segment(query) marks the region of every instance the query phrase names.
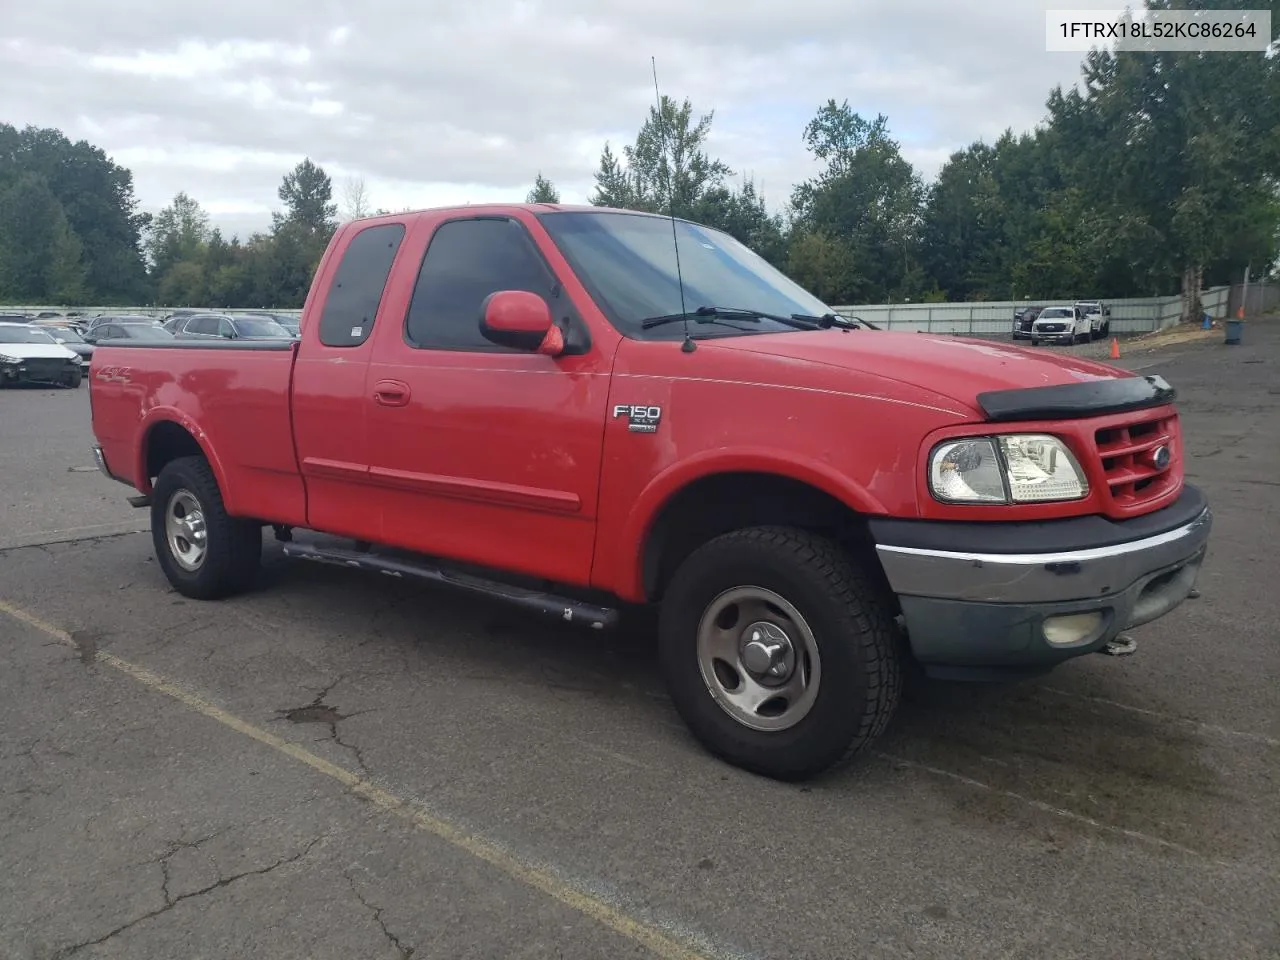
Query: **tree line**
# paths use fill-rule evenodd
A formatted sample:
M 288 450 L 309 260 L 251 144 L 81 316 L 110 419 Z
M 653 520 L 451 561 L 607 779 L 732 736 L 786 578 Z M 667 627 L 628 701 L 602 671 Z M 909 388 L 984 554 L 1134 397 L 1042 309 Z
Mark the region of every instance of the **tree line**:
M 928 185 L 904 157 L 884 115 L 868 118 L 834 98 L 819 108 L 800 134 L 821 172 L 796 187 L 779 210 L 770 210 L 751 178 L 740 176 L 708 150 L 714 114 L 664 96 L 651 108 L 631 144 L 603 146 L 590 203 L 685 217 L 730 233 L 830 304 L 1184 295 L 1186 316 L 1197 316 L 1196 291 L 1275 263 L 1280 247 L 1280 57 L 1261 54 L 1091 52 L 1083 63 L 1083 90 L 1055 88 L 1047 99 L 1047 118 L 1033 131 L 975 143 L 954 153 Z M 58 130 L 0 125 L 0 303 L 217 305 L 231 307 L 299 307 L 340 214 L 331 178 L 308 158 L 283 177 L 270 229 L 244 239 L 223 237 L 196 200 L 183 192 L 155 216 L 139 211 L 131 173 L 88 142 L 72 142 Z M 385 212 L 370 210 L 362 180 L 344 184 L 343 219 Z M 559 202 L 557 187 L 538 172 L 528 202 Z

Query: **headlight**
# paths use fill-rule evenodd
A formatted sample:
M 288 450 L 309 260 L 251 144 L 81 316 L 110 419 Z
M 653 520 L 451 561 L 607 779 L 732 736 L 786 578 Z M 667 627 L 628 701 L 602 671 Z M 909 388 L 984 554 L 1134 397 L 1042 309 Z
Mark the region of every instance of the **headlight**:
M 929 480 L 932 495 L 941 502 L 1003 504 L 1066 501 L 1081 499 L 1088 494 L 1088 484 L 1082 469 L 1066 445 L 1052 435 L 1014 435 L 968 438 L 944 442 L 934 449 L 930 459 Z

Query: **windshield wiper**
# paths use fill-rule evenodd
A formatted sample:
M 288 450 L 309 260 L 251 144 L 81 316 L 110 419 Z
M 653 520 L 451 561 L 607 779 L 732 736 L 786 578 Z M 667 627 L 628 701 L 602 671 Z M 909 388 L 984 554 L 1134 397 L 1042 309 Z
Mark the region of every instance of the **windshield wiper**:
M 703 305 L 686 314 L 674 314 L 652 317 L 640 322 L 643 330 L 682 321 L 687 317 L 697 323 L 714 323 L 718 319 L 731 319 L 758 322 L 763 319 L 771 320 L 798 329 L 814 329 L 814 323 L 799 315 L 789 317 L 751 309 Z
M 795 320 L 802 320 L 812 323 L 822 329 L 829 329 L 834 326 L 844 329 L 856 329 L 861 326 L 873 329 L 880 329 L 873 324 L 860 318 L 844 316 L 832 313 L 828 313 L 820 316 L 797 314 L 792 314 L 791 318 Z
M 827 329 L 837 326 L 847 329 L 856 329 L 858 324 L 874 328 L 868 323 L 860 319 L 855 320 L 831 313 L 819 316 L 796 313 L 788 315 L 781 315 L 748 308 L 703 305 L 686 314 L 673 314 L 651 317 L 640 322 L 643 330 L 683 321 L 687 318 L 697 323 L 714 323 L 718 319 L 735 319 L 753 322 L 769 320 L 800 330 Z

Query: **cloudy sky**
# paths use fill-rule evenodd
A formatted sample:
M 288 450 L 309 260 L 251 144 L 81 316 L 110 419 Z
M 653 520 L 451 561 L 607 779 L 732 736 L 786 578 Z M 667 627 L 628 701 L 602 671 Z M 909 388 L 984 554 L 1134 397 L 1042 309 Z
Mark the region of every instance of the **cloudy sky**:
M 469 3 L 458 0 L 229 0 L 204 5 L 141 0 L 6 0 L 0 43 L 0 120 L 60 128 L 73 139 L 88 138 L 134 172 L 136 191 L 146 209 L 157 210 L 182 189 L 200 201 L 224 230 L 242 234 L 267 226 L 281 176 L 305 155 L 321 163 L 334 179 L 336 200 L 348 178 L 363 177 L 373 206 L 396 208 L 523 198 L 538 170 L 554 181 L 567 202 L 585 202 L 604 142 L 630 142 L 653 99 L 650 55 L 656 56 L 662 92 L 715 111 L 712 150 L 737 171 L 753 175 L 773 208 L 781 207 L 793 185 L 815 172 L 800 138 L 804 125 L 826 99 L 845 100 L 867 117 L 883 112 L 908 157 L 928 179 L 955 148 L 1039 123 L 1050 87 L 1077 81 L 1081 54 L 1045 52 L 1045 10 L 1049 7 L 1115 9 L 1118 4 L 1087 0 L 1051 5 L 1028 0 L 515 0 Z

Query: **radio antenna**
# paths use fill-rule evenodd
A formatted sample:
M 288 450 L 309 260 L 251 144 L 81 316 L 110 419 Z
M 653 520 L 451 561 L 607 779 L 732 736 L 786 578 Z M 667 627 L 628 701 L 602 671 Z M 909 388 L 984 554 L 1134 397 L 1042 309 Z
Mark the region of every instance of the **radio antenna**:
M 696 343 L 690 336 L 688 318 L 679 253 L 679 249 L 674 202 L 673 174 L 674 158 L 668 146 L 667 133 L 663 112 L 663 103 L 659 88 L 656 67 L 656 57 L 651 56 L 651 61 L 657 106 L 657 117 L 662 133 L 662 144 L 666 162 L 666 176 L 668 196 L 669 219 L 671 224 L 684 331 L 684 341 L 681 348 L 683 352 L 690 353 L 696 350 Z

